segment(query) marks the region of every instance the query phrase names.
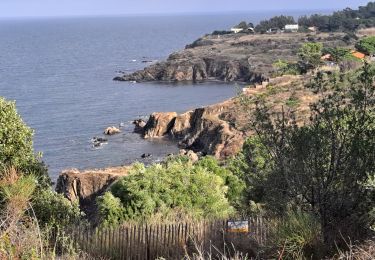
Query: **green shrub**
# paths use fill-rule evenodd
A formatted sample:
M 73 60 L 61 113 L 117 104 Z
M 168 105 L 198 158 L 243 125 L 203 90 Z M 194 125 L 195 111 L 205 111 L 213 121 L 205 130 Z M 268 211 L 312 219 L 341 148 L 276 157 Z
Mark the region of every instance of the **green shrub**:
M 268 153 L 267 149 L 257 137 L 250 137 L 245 142 L 242 151 L 228 162 L 228 169 L 235 175 L 239 177 L 246 182 L 245 197 L 246 202 L 243 205 L 242 211 L 246 214 L 263 214 L 264 212 L 263 206 L 265 199 L 268 195 L 267 180 L 273 166 L 272 159 Z
M 195 166 L 198 166 L 209 171 L 215 175 L 221 177 L 224 181 L 225 185 L 229 188 L 226 196 L 231 205 L 237 208 L 241 206 L 243 202 L 243 197 L 246 185 L 244 181 L 234 174 L 228 169 L 220 166 L 217 159 L 211 156 L 206 156 L 197 162 Z
M 143 164 L 136 163 L 130 172 L 129 176 L 124 177 L 112 186 L 111 191 L 114 196 L 120 199 L 124 209 L 124 218 L 133 220 L 146 219 L 158 213 L 167 216 L 177 210 L 185 212 L 186 216 L 193 218 L 215 218 L 226 217 L 234 211 L 226 197 L 228 188 L 221 177 L 216 175 L 210 170 L 186 161 L 175 159 L 162 164 L 154 164 L 146 168 Z
M 322 252 L 322 242 L 319 223 L 315 217 L 306 213 L 296 212 L 289 212 L 284 218 L 279 220 L 274 223 L 274 226 L 271 230 L 271 238 L 273 243 L 278 249 L 280 259 L 321 259 L 321 256 L 319 252 Z
M 20 116 L 17 112 L 15 105 L 15 102 L 6 101 L 4 98 L 0 97 L 0 174 L 7 168 L 12 167 L 16 168 L 25 174 L 30 174 L 35 176 L 40 187 L 48 187 L 51 183 L 45 166 L 38 159 L 34 154 L 32 137 L 33 139 L 33 131 L 25 124 Z
M 357 50 L 364 53 L 368 55 L 372 55 L 375 54 L 375 36 L 369 36 L 371 37 L 366 37 L 362 39 L 358 42 L 357 42 L 356 46 Z
M 292 95 L 286 102 L 286 106 L 291 107 L 289 108 L 294 108 L 298 107 L 299 103 L 300 105 L 300 99 L 299 101 L 298 97 Z
M 310 69 L 313 69 L 319 66 L 321 62 L 321 60 L 323 45 L 322 43 L 316 43 L 310 42 L 302 45 L 298 52 L 298 55 L 300 59 L 300 66 L 302 69 L 302 71 L 306 71 Z
M 120 199 L 113 196 L 114 195 L 110 192 L 106 192 L 104 195 L 97 198 L 98 212 L 100 222 L 105 226 L 115 226 L 121 223 L 125 218 L 125 211 L 124 207 L 123 207 Z
M 278 61 L 273 64 L 273 65 L 276 70 L 276 76 L 289 75 L 297 75 L 301 74 L 301 70 L 298 64 L 296 63 L 292 63 L 282 60 L 278 60 Z
M 33 208 L 35 212 L 37 218 L 39 222 L 43 225 L 65 226 L 77 222 L 82 216 L 82 214 L 77 203 L 72 203 L 61 194 L 56 193 L 50 189 L 45 189 L 40 191 L 33 196 L 32 203 Z

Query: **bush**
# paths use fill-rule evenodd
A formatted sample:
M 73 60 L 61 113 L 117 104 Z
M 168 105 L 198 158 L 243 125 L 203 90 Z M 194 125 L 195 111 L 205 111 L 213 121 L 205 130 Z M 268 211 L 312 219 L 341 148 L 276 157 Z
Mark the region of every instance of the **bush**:
M 264 214 L 264 204 L 268 196 L 267 179 L 272 170 L 273 164 L 272 159 L 267 150 L 267 149 L 257 137 L 251 137 L 246 140 L 244 144 L 241 152 L 228 162 L 228 168 L 237 176 L 244 180 L 246 184 L 245 196 L 246 202 L 241 210 L 246 214 Z
M 124 207 L 123 207 L 120 199 L 113 196 L 114 195 L 110 192 L 106 192 L 104 195 L 97 198 L 98 211 L 99 219 L 100 223 L 104 225 L 105 226 L 115 226 L 122 223 L 125 218 L 126 218 L 125 211 Z
M 186 162 L 177 158 L 162 164 L 154 164 L 146 168 L 143 164 L 138 163 L 134 165 L 129 175 L 120 180 L 112 186 L 111 191 L 114 196 L 120 199 L 124 209 L 124 218 L 136 220 L 149 218 L 157 213 L 167 216 L 171 214 L 176 210 L 182 211 L 188 216 L 194 218 L 217 218 L 226 217 L 234 211 L 226 197 L 228 188 L 222 178 L 210 170 L 198 165 L 194 165 L 190 162 Z
M 23 121 L 17 111 L 14 102 L 10 102 L 1 97 L 0 98 L 0 175 L 2 170 L 10 167 L 14 167 L 26 174 L 34 175 L 37 179 L 39 187 L 48 187 L 51 182 L 45 166 L 34 155 L 32 138 L 33 136 L 33 132 Z
M 17 112 L 14 102 L 10 102 L 5 100 L 4 98 L 0 97 L 0 167 L 4 168 L 12 166 L 17 167 L 21 167 L 30 162 L 34 159 L 33 145 L 32 140 L 33 132 L 23 121 Z
M 358 42 L 357 42 L 356 46 L 357 50 L 364 53 L 368 55 L 374 55 L 375 53 L 375 36 L 370 36 L 372 37 L 366 37 L 362 39 Z
M 33 196 L 32 203 L 33 208 L 40 224 L 45 225 L 59 226 L 62 227 L 71 224 L 76 223 L 82 216 L 78 204 L 74 203 L 73 204 L 62 195 L 55 192 L 50 189 L 44 189 Z
M 202 167 L 202 168 L 206 169 L 215 175 L 220 177 L 224 180 L 224 184 L 228 187 L 228 191 L 226 195 L 230 204 L 236 208 L 240 208 L 243 203 L 244 196 L 244 192 L 246 185 L 244 181 L 234 174 L 228 169 L 220 166 L 218 162 L 214 157 L 210 156 L 204 157 L 196 163 L 196 166 Z
M 319 223 L 315 217 L 306 213 L 296 212 L 289 212 L 284 218 L 279 220 L 274 223 L 274 226 L 271 230 L 271 239 L 273 243 L 277 248 L 279 256 L 279 259 L 321 259 L 321 256 L 319 252 L 322 252 L 322 242 Z
M 322 43 L 306 43 L 302 45 L 302 46 L 299 50 L 298 55 L 300 58 L 300 65 L 302 69 L 303 67 L 302 71 L 306 71 L 310 69 L 313 69 L 319 66 L 321 62 L 321 60 L 323 45 Z
M 276 74 L 277 76 L 288 75 L 297 75 L 301 74 L 301 70 L 298 64 L 294 63 L 290 63 L 286 61 L 280 60 L 279 60 L 273 64 L 273 65 L 276 70 Z

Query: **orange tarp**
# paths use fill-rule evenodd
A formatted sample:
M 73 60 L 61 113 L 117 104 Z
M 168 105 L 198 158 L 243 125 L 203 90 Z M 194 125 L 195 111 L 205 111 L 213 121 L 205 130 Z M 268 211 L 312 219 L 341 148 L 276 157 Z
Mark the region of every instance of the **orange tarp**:
M 362 53 L 357 51 L 352 51 L 351 55 L 352 53 L 352 57 L 353 56 L 359 59 L 364 59 L 365 58 L 365 54 Z

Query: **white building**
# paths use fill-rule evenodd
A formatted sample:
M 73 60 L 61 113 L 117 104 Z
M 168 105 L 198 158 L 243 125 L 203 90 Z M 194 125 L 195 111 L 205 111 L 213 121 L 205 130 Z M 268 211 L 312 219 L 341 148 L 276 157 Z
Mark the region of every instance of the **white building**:
M 285 31 L 290 32 L 298 32 L 299 29 L 299 25 L 297 24 L 287 24 L 289 25 L 285 25 Z
M 231 32 L 238 33 L 244 30 L 242 29 L 244 28 L 236 28 L 234 27 L 230 29 Z

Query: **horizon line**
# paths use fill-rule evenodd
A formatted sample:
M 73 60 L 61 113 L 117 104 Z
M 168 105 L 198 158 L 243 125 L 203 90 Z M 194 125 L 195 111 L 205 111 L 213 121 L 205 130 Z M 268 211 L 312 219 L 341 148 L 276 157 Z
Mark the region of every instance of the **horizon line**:
M 256 10 L 251 10 L 243 11 L 245 10 L 222 11 L 215 11 L 189 12 L 157 13 L 134 13 L 112 14 L 69 14 L 47 15 L 41 15 L 19 16 L 4 16 L 0 17 L 0 20 L 37 19 L 43 19 L 66 18 L 99 18 L 122 17 L 148 17 L 175 16 L 179 16 L 210 15 L 217 15 L 224 14 L 222 15 L 239 14 L 256 14 L 270 12 L 274 15 L 283 15 L 283 13 L 275 14 L 275 12 L 307 12 L 306 15 L 316 12 L 323 13 L 332 12 L 336 10 L 334 8 L 326 9 L 288 9 Z M 299 15 L 304 15 L 303 13 Z

